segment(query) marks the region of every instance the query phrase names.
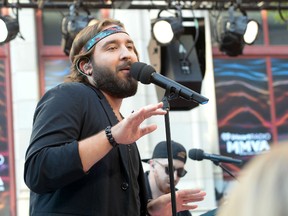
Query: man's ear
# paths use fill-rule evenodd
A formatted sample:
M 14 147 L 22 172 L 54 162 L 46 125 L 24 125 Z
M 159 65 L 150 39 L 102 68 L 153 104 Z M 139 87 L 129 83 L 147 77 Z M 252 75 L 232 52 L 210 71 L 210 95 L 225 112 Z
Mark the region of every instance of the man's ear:
M 152 168 L 154 168 L 154 161 L 153 160 L 149 160 L 149 163 Z
M 79 61 L 78 66 L 78 67 L 81 71 L 84 74 L 88 76 L 91 76 L 93 71 L 93 69 L 90 61 L 87 57 L 87 60 L 86 58 L 84 59 Z

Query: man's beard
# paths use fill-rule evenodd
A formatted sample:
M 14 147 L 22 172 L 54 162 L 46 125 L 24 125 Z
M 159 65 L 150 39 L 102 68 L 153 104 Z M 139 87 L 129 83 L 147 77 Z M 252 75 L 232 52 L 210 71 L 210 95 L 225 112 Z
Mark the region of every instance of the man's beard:
M 118 72 L 111 71 L 109 68 L 97 66 L 93 60 L 92 64 L 93 70 L 93 78 L 95 86 L 99 89 L 105 92 L 114 97 L 119 98 L 126 98 L 135 95 L 137 91 L 138 83 L 130 74 L 125 78 L 118 77 L 117 74 Z

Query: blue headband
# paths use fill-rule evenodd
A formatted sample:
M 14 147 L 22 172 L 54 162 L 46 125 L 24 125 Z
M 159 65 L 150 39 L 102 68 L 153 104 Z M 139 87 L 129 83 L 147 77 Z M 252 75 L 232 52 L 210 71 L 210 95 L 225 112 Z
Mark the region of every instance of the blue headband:
M 85 44 L 82 50 L 86 52 L 87 52 L 101 40 L 106 37 L 113 34 L 118 33 L 124 33 L 128 34 L 129 33 L 125 32 L 123 28 L 119 26 L 115 26 L 108 28 L 98 33 L 91 39 Z

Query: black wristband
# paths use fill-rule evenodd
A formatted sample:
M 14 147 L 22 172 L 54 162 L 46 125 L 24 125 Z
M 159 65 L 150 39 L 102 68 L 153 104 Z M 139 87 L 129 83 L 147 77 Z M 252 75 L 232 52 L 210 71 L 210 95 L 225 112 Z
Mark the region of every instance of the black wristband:
M 111 126 L 107 126 L 105 129 L 105 133 L 108 140 L 110 144 L 114 147 L 116 147 L 118 144 L 115 140 L 113 136 L 112 135 L 111 130 Z

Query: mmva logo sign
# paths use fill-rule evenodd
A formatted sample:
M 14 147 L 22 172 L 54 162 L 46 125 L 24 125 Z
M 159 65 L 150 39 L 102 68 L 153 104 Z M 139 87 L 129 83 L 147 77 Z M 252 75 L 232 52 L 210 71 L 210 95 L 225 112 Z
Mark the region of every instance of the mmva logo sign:
M 253 155 L 258 154 L 262 152 L 270 150 L 270 146 L 268 141 L 271 140 L 271 134 L 269 133 L 259 133 L 239 134 L 226 133 L 228 132 L 221 134 L 221 138 L 226 144 L 226 149 L 227 153 L 231 153 L 242 156 L 249 155 Z

